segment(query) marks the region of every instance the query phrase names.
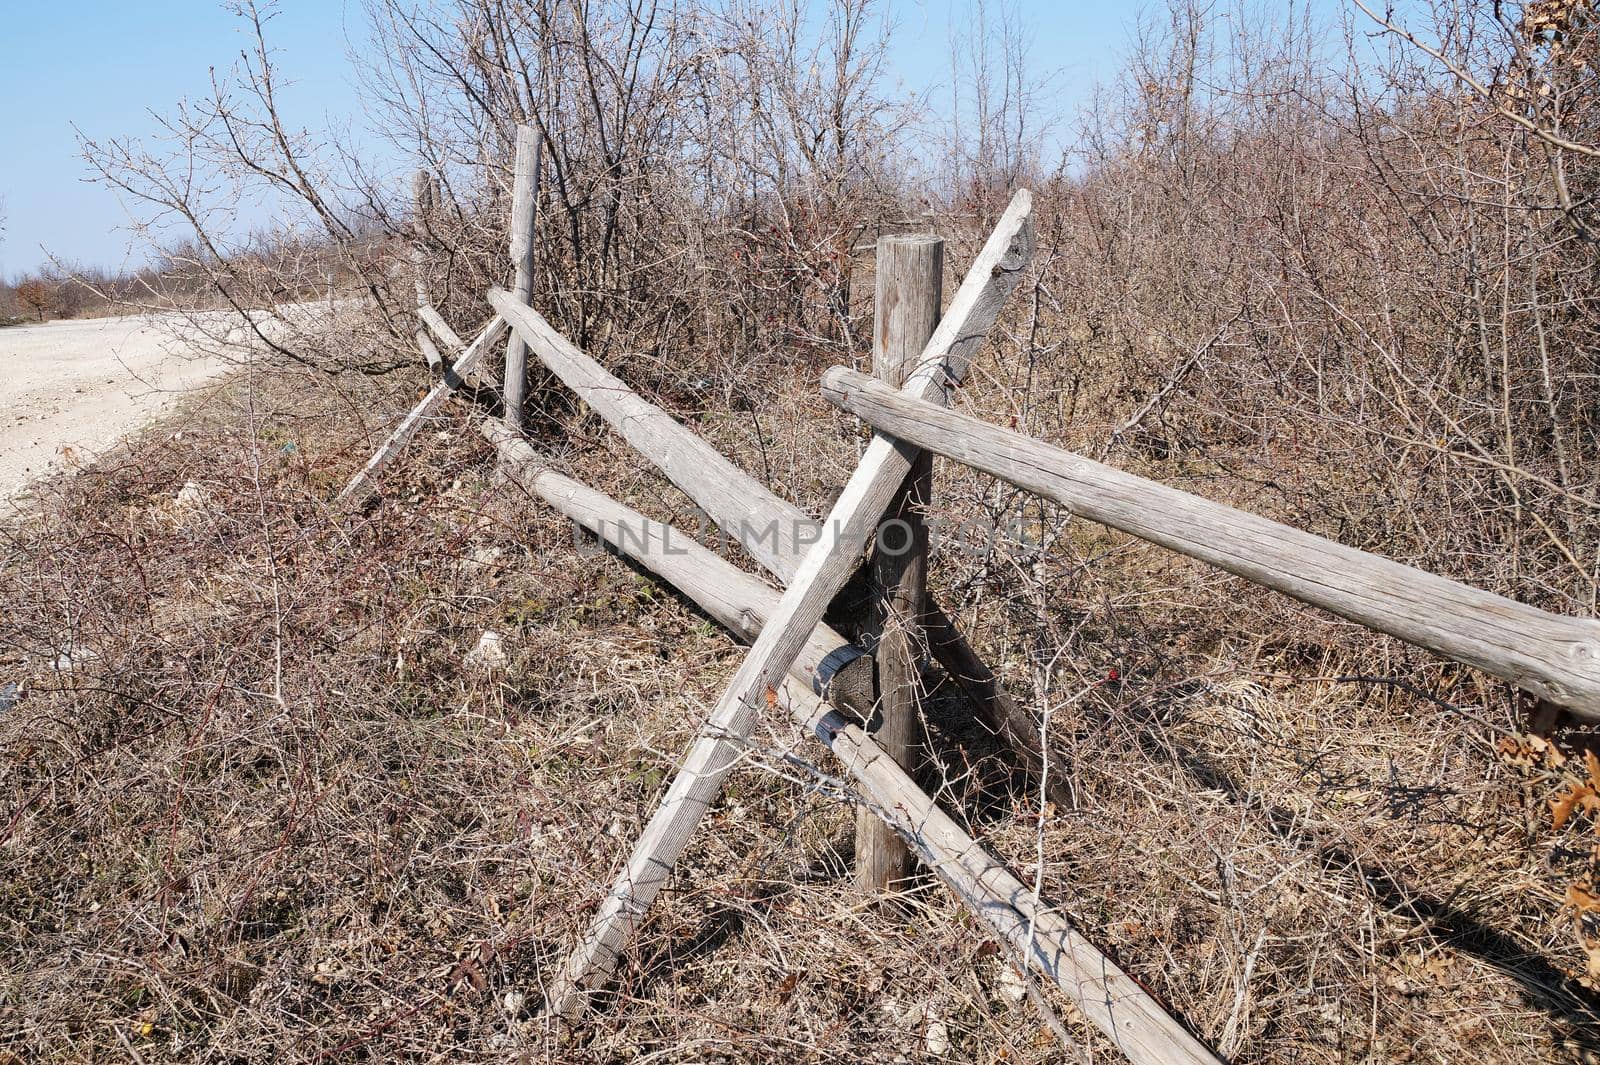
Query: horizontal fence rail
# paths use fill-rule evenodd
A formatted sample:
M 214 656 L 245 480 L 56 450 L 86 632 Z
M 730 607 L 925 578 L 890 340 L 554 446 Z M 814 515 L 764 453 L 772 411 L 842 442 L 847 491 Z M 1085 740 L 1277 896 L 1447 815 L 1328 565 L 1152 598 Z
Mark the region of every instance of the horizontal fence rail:
M 825 398 L 893 439 L 942 455 L 1069 507 L 1074 513 L 1205 562 L 1365 626 L 1494 675 L 1587 721 L 1600 720 L 1600 622 L 1558 615 L 1133 475 L 891 388 L 862 373 L 838 367 L 827 372 L 822 385 Z

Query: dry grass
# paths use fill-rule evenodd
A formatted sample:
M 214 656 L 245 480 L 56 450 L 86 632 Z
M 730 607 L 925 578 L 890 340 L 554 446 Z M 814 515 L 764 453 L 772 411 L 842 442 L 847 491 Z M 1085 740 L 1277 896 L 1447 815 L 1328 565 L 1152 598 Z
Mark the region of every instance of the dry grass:
M 886 910 L 854 892 L 848 874 L 853 814 L 823 755 L 773 721 L 654 912 L 604 1016 L 565 1036 L 535 1016 L 541 981 L 591 910 L 737 653 L 732 643 L 673 595 L 610 555 L 576 552 L 568 528 L 494 479 L 490 454 L 460 404 L 392 470 L 379 504 L 343 520 L 323 505 L 415 386 L 282 372 L 235 378 L 215 402 L 142 437 L 95 468 L 46 486 L 0 540 L 0 684 L 20 683 L 23 698 L 1 714 L 0 1041 L 14 1060 L 1048 1061 L 1062 1053 L 981 932 L 934 882 Z M 1588 860 L 1582 822 L 1553 834 L 1545 807 L 1560 775 L 1497 749 L 1511 704 L 1479 680 L 1048 511 L 1030 511 L 1047 549 L 978 566 L 946 552 L 934 564 L 938 584 L 1027 703 L 1051 709 L 1051 738 L 1076 801 L 1040 819 L 1035 796 L 942 687 L 928 709 L 938 763 L 928 773 L 947 805 L 1030 880 L 1042 852 L 1045 891 L 1220 1050 L 1241 1062 L 1593 1060 L 1600 1045 L 1578 940 L 1561 909 L 1564 885 Z M 690 419 L 736 459 L 814 511 L 854 459 L 855 428 L 821 408 L 808 372 L 794 371 L 754 411 Z M 572 415 L 548 444 L 584 479 L 662 518 L 684 517 L 688 506 L 591 418 Z M 939 493 L 956 515 L 1012 501 L 982 479 L 941 467 Z M 487 672 L 466 664 L 483 631 L 502 632 L 510 661 Z M 1405 678 L 1464 707 L 1452 713 L 1402 687 L 1336 680 L 1353 674 Z M 1099 1061 L 1116 1055 L 1056 1004 Z

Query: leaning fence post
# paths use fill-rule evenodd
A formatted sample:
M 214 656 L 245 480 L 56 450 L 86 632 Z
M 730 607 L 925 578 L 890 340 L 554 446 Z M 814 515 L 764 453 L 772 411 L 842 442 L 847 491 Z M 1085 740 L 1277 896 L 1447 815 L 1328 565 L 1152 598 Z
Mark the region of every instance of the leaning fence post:
M 931 456 L 920 453 L 879 529 L 872 557 L 872 571 L 877 591 L 874 625 L 881 634 L 877 648 L 880 701 L 879 723 L 873 737 L 879 748 L 903 768 L 914 772 L 915 751 L 921 746 L 922 728 L 919 710 L 921 618 L 925 610 L 928 534 L 921 514 L 931 497 Z M 905 383 L 938 323 L 941 309 L 943 241 L 931 235 L 897 235 L 880 238 L 877 247 L 873 368 L 875 376 L 897 390 Z M 857 811 L 855 856 L 857 888 L 866 892 L 881 892 L 909 875 L 913 858 L 906 842 L 876 815 L 864 808 Z
M 540 144 L 537 131 L 529 124 L 517 127 L 509 249 L 515 269 L 514 296 L 522 305 L 531 303 L 534 256 L 534 228 L 540 154 Z M 527 384 L 527 346 L 514 330 L 507 344 L 504 386 L 505 421 L 508 427 L 519 431 L 524 427 Z

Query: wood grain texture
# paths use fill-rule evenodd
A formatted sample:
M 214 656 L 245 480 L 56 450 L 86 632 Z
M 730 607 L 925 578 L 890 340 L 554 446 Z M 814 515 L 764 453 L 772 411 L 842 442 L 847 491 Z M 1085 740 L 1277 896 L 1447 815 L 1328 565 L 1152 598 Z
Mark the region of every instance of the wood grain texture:
M 471 365 L 464 365 L 461 358 L 467 347 L 460 337 L 431 304 L 417 307 L 417 315 L 438 340 L 446 346 L 450 354 L 450 365 L 464 383 L 476 389 L 489 392 L 494 391 L 494 387 L 482 371 L 483 360 L 481 356 L 472 360 Z M 504 329 L 503 320 L 499 328 Z M 494 346 L 491 340 L 489 347 Z
M 1600 622 L 1557 615 L 1115 469 L 1011 431 L 886 388 L 866 375 L 837 367 L 826 374 L 822 391 L 831 402 L 893 437 L 963 463 L 1068 506 L 1074 513 L 1206 562 L 1344 618 L 1497 676 L 1586 720 L 1600 720 Z
M 539 135 L 532 125 L 519 125 L 516 133 L 512 204 L 509 237 L 509 253 L 515 269 L 513 295 L 520 304 L 526 305 L 531 298 L 535 247 L 534 231 L 537 196 L 537 170 L 541 153 Z M 525 425 L 527 392 L 526 343 L 514 331 L 507 344 L 503 387 L 506 425 L 519 430 Z
M 966 833 L 871 738 L 807 689 L 810 674 L 799 664 L 778 689 L 778 701 L 806 731 L 832 750 L 872 804 L 869 812 L 908 843 L 978 919 L 1028 961 L 1030 969 L 1053 983 L 1137 1063 L 1216 1062 L 1183 1027 L 1100 951 L 1078 935 L 1068 918 L 1033 895 L 999 859 Z M 696 544 L 688 534 L 650 520 L 617 501 L 550 469 L 547 460 L 524 440 L 493 420 L 482 423 L 481 431 L 496 447 L 519 485 L 671 583 L 742 640 L 751 641 L 779 601 L 778 591 Z M 827 647 L 842 638 L 821 624 L 813 632 L 812 643 Z
M 444 362 L 441 354 L 427 330 L 419 329 L 414 333 L 414 338 L 432 372 L 443 372 Z
M 661 408 L 647 401 L 577 348 L 534 311 L 500 289 L 489 292 L 490 302 L 512 325 L 540 361 L 704 511 L 708 518 L 744 548 L 760 565 L 786 585 L 792 581 L 807 548 L 820 537 L 821 524 L 747 474 Z M 1036 726 L 1030 714 L 1011 699 L 998 678 L 981 660 L 951 618 L 930 600 L 923 620 L 931 652 L 1004 741 L 1009 744 L 1037 778 L 1045 763 Z M 1063 784 L 1051 784 L 1052 796 L 1064 805 L 1068 799 Z
M 685 593 L 718 622 L 748 643 L 754 642 L 779 602 L 780 592 L 753 575 L 741 571 L 685 533 L 650 519 L 621 503 L 551 469 L 546 458 L 504 424 L 489 420 L 479 426 L 520 486 L 608 544 Z M 845 648 L 860 655 L 830 677 L 823 694 L 831 704 L 863 718 L 871 713 L 874 700 L 872 660 L 831 627 L 819 623 L 809 634 L 789 673 L 803 685 L 812 687 L 823 659 Z
M 497 316 L 480 333 L 451 367 L 447 367 L 444 376 L 405 417 L 363 467 L 353 477 L 335 499 L 335 505 L 345 505 L 363 500 L 387 467 L 404 449 L 420 428 L 435 414 L 449 396 L 465 384 L 467 375 L 472 374 L 488 348 L 496 342 L 504 329 L 504 321 Z
M 928 531 L 920 509 L 932 500 L 932 468 L 929 456 L 919 453 L 889 508 L 889 520 L 879 528 L 870 562 L 875 596 L 871 629 L 879 635 L 875 647 L 879 685 L 879 709 L 872 735 L 879 749 L 907 771 L 915 772 L 915 759 L 925 740 L 920 710 L 922 643 L 921 620 L 926 611 Z M 943 241 L 928 235 L 883 236 L 876 244 L 873 375 L 890 387 L 900 388 L 938 324 L 942 302 Z M 854 854 L 856 887 L 864 893 L 888 891 L 911 874 L 911 851 L 899 834 L 870 810 L 857 810 Z
M 849 577 L 873 528 L 910 470 L 915 449 L 875 437 L 822 527 L 820 540 L 806 555 L 774 613 L 742 663 L 647 826 L 582 945 L 570 956 L 548 1004 L 565 1018 L 583 1011 L 589 988 L 609 978 L 623 949 L 721 787 L 759 712 L 775 692 L 832 598 Z M 905 390 L 920 398 L 943 398 L 947 382 L 959 382 L 1009 294 L 1020 280 L 1032 251 L 1031 195 L 1022 190 L 1008 208 L 971 269 L 941 323 L 910 374 Z

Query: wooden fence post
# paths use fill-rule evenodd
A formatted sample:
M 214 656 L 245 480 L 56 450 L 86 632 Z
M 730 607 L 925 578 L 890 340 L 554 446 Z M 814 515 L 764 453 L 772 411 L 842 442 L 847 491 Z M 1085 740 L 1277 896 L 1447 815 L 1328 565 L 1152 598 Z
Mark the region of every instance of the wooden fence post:
M 498 314 L 470 344 L 458 352 L 454 365 L 443 366 L 443 377 L 405 417 L 364 466 L 351 480 L 335 499 L 336 504 L 360 503 L 391 462 L 402 452 L 425 422 L 440 408 L 448 396 L 467 383 L 481 384 L 476 374 L 477 364 L 498 339 L 505 324 Z
M 718 795 L 756 722 L 757 707 L 775 696 L 812 628 L 821 620 L 829 603 L 855 570 L 859 550 L 909 474 L 916 451 L 880 435 L 872 440 L 776 609 L 722 695 L 658 806 L 578 949 L 570 956 L 546 999 L 549 1011 L 572 1020 L 582 1014 L 591 990 L 611 976 L 629 939 L 656 897 L 701 820 Z M 904 388 L 916 398 L 943 399 L 947 388 L 960 384 L 973 357 L 1023 273 L 1033 253 L 1032 196 L 1025 188 L 1016 194 L 968 272 L 946 316 L 920 356 Z
M 412 191 L 413 211 L 411 260 L 417 308 L 430 305 L 426 275 L 428 226 L 427 218 L 432 205 L 430 201 L 431 182 L 427 171 L 419 169 L 412 176 Z M 432 370 L 437 371 L 443 368 L 442 356 L 426 330 L 419 327 L 414 338 Z
M 915 772 L 915 758 L 923 737 L 919 705 L 922 617 L 925 612 L 928 534 L 921 512 L 931 500 L 931 455 L 919 454 L 878 532 L 871 562 L 876 592 L 874 627 L 881 634 L 876 649 L 880 697 L 878 725 L 873 737 L 878 747 L 908 772 Z M 931 235 L 883 236 L 877 244 L 873 369 L 876 377 L 896 390 L 905 383 L 939 321 L 942 296 L 943 241 Z M 855 838 L 856 884 L 864 892 L 881 892 L 910 875 L 912 854 L 904 840 L 869 809 L 858 809 Z
M 525 306 L 531 302 L 534 259 L 534 230 L 541 145 L 537 131 L 529 124 L 517 127 L 509 249 L 515 268 L 514 297 Z M 504 386 L 505 421 L 508 427 L 521 432 L 525 424 L 527 381 L 527 345 L 514 330 L 507 344 Z

